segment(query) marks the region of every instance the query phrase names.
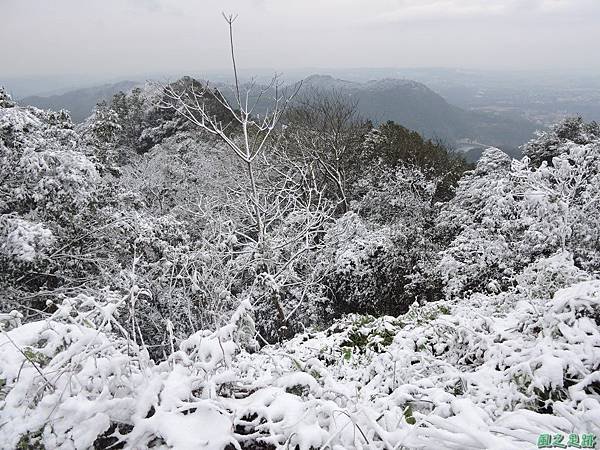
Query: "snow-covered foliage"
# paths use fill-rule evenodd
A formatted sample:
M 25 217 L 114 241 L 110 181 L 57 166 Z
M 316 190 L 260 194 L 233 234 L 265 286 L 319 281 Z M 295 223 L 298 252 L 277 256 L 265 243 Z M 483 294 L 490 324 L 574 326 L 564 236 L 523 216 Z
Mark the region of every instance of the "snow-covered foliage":
M 1 193 L 0 202 L 2 209 L 14 211 L 37 210 L 42 214 L 63 215 L 68 211 L 75 211 L 87 205 L 99 180 L 95 165 L 78 148 L 78 136 L 72 129 L 72 123 L 67 113 L 48 112 L 33 108 L 12 107 L 0 109 L 0 171 L 3 175 L 3 189 Z
M 532 219 L 526 236 L 540 249 L 544 247 L 567 249 L 572 251 L 579 265 L 593 271 L 600 271 L 600 255 L 598 245 L 600 234 L 597 225 L 600 218 L 600 133 L 595 140 L 582 145 L 571 142 L 565 142 L 556 149 L 558 155 L 553 157 L 550 164 L 545 161 L 537 168 L 526 158 L 514 164 L 512 175 L 517 181 L 516 185 L 524 199 L 525 216 Z
M 391 123 L 360 137 L 356 155 L 368 150 L 381 155 L 365 170 L 340 165 L 329 179 L 322 174 L 333 162 L 305 157 L 287 158 L 277 128 L 258 124 L 258 134 L 268 131 L 264 152 L 244 154 L 244 139 L 233 130 L 224 147 L 171 114 L 162 114 L 147 100 L 161 98 L 161 92 L 145 89 L 118 96 L 76 130 L 67 115 L 18 106 L 0 89 L 0 444 L 1 448 L 312 449 L 535 449 L 539 434 L 600 433 L 600 235 L 600 141 L 594 125 L 569 120 L 531 142 L 526 158 L 514 162 L 497 148 L 486 151 L 475 169 L 462 178 L 454 194 L 455 160 L 433 144 Z M 339 213 L 339 196 L 345 197 L 349 210 Z M 174 87 L 194 86 L 194 80 L 184 80 Z M 327 191 L 340 180 L 345 184 L 333 193 Z
M 198 332 L 182 342 L 166 361 L 158 365 L 149 359 L 147 351 L 139 347 L 117 320 L 119 308 L 133 303 L 141 291 L 135 286 L 127 296 L 121 297 L 110 291 L 101 299 L 84 296 L 64 300 L 48 320 L 29 323 L 1 333 L 0 341 L 0 377 L 2 381 L 2 418 L 4 423 L 0 433 L 0 442 L 9 447 L 76 448 L 105 447 L 125 440 L 130 448 L 160 447 L 162 442 L 176 448 L 193 448 L 199 444 L 207 448 L 221 448 L 234 440 L 228 414 L 218 400 L 217 389 L 231 377 L 231 357 L 239 348 L 238 342 L 245 342 L 247 333 L 252 334 L 252 322 L 246 318 L 247 303 L 240 306 L 228 325 L 213 333 Z M 193 432 L 204 429 L 199 437 Z
M 544 161 L 551 163 L 553 157 L 558 156 L 565 151 L 561 148 L 567 143 L 582 145 L 586 145 L 598 140 L 600 137 L 600 126 L 597 122 L 585 123 L 581 117 L 568 118 L 557 124 L 547 131 L 538 132 L 535 138 L 523 146 L 523 152 L 535 165 L 539 165 Z
M 441 214 L 438 227 L 452 240 L 443 253 L 437 271 L 445 284 L 449 295 L 488 288 L 493 291 L 514 285 L 516 275 L 526 266 L 540 257 L 547 257 L 558 251 L 568 251 L 572 253 L 578 266 L 591 272 L 598 272 L 600 254 L 597 222 L 600 218 L 600 137 L 578 144 L 568 139 L 557 143 L 555 134 L 546 136 L 548 146 L 553 148 L 554 155 L 549 163 L 545 159 L 536 166 L 528 157 L 513 161 L 499 150 L 491 149 L 485 152 L 474 171 L 466 175 L 459 183 L 456 197 L 447 204 Z M 542 138 L 538 137 L 530 146 L 542 145 Z M 569 125 L 568 121 L 554 128 L 558 130 Z
M 420 285 L 422 267 L 427 265 L 428 259 L 433 259 L 437 247 L 429 230 L 436 211 L 432 204 L 439 179 L 427 178 L 419 168 L 408 165 L 399 165 L 393 169 L 383 169 L 362 178 L 353 191 L 356 198 L 352 203 L 353 211 L 339 218 L 326 229 L 324 249 L 320 258 L 320 267 L 324 268 L 325 282 L 333 316 L 338 318 L 342 313 L 355 312 L 374 314 L 397 314 L 405 311 L 416 298 L 424 298 L 429 296 Z
M 52 232 L 39 223 L 32 223 L 22 219 L 14 218 L 5 215 L 0 217 L 0 229 L 2 230 L 0 250 L 8 256 L 22 261 L 31 262 L 42 253 L 52 244 L 54 240 Z
M 226 448 L 243 448 L 251 443 L 286 448 L 450 448 L 513 449 L 534 448 L 539 433 L 599 432 L 600 394 L 597 387 L 600 356 L 600 333 L 596 320 L 600 311 L 600 280 L 587 280 L 559 290 L 551 297 L 533 299 L 522 294 L 476 295 L 465 301 L 416 305 L 399 318 L 350 316 L 322 332 L 301 334 L 282 345 L 264 348 L 259 354 L 246 352 L 254 334 L 247 304 L 243 302 L 228 324 L 215 332 L 201 331 L 182 341 L 165 362 L 155 364 L 141 345 L 133 341 L 116 319 L 118 311 L 134 301 L 138 287 L 122 298 L 108 292 L 102 300 L 83 296 L 63 301 L 52 318 L 11 328 L 0 336 L 0 378 L 4 381 L 2 407 L 5 424 L 0 431 L 1 440 L 12 446 L 42 444 L 47 448 L 86 448 L 123 442 L 127 448 Z
M 3 108 L 10 108 L 15 106 L 15 104 L 16 104 L 8 94 L 3 86 L 0 86 L 0 107 Z

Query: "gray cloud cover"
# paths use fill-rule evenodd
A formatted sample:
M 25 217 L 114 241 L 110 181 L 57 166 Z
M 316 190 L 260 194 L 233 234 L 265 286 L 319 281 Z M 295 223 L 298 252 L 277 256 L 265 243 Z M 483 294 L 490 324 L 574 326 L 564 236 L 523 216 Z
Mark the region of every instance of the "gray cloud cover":
M 600 0 L 224 0 L 0 0 L 2 23 L 0 30 L 0 73 L 7 76 L 72 73 L 129 74 L 154 71 L 163 72 L 200 71 L 227 67 L 227 30 L 220 15 L 223 11 L 239 13 L 236 33 L 240 63 L 247 67 L 264 67 L 282 70 L 303 67 L 374 67 L 443 66 L 477 68 L 543 69 L 572 67 L 577 70 L 599 70 L 600 66 L 597 56 L 600 39 Z

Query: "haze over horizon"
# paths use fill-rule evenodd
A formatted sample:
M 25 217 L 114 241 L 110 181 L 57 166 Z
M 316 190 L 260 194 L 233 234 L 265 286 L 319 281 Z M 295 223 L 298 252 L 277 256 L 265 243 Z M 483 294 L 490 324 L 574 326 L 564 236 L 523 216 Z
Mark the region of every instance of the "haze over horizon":
M 530 71 L 556 69 L 591 72 L 600 69 L 600 61 L 589 60 L 600 37 L 597 21 L 600 13 L 600 2 L 588 0 L 387 0 L 372 2 L 365 0 L 336 0 L 324 3 L 316 1 L 234 0 L 193 2 L 181 0 L 109 0 L 102 2 L 19 0 L 3 0 L 1 7 L 4 19 L 0 39 L 10 44 L 3 47 L 0 62 L 0 74 L 4 77 L 12 77 L 89 74 L 100 77 L 114 77 L 147 73 L 184 73 L 227 70 L 229 63 L 227 27 L 221 16 L 222 11 L 239 14 L 234 29 L 239 66 L 246 69 L 262 67 L 280 71 L 292 71 L 306 68 L 457 67 L 484 70 L 521 70 L 526 67 Z

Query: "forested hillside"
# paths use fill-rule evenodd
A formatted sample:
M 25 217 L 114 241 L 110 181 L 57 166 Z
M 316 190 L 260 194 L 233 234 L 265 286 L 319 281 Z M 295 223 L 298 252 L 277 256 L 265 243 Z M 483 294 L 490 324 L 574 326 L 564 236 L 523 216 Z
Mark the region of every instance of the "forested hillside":
M 516 161 L 497 148 L 488 148 L 474 167 L 438 143 L 391 121 L 374 126 L 345 95 L 313 95 L 291 102 L 292 93 L 266 88 L 247 95 L 237 87 L 229 96 L 188 77 L 168 85 L 147 85 L 98 104 L 92 116 L 77 126 L 67 113 L 20 106 L 0 90 L 0 441 L 2 448 L 349 449 L 514 449 L 537 448 L 539 435 L 600 434 L 600 126 L 572 117 L 535 136 L 522 147 L 524 157 Z M 257 111 L 263 97 L 267 96 L 272 108 Z

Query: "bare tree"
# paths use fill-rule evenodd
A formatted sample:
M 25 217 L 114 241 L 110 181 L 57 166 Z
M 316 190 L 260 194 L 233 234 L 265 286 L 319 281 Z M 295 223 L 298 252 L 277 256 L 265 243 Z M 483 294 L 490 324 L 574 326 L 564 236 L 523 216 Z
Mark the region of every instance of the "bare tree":
M 281 92 L 280 80 L 275 76 L 268 85 L 262 87 L 256 96 L 252 92 L 256 83 L 251 83 L 243 93 L 240 85 L 235 54 L 233 35 L 233 25 L 237 16 L 223 14 L 229 28 L 229 35 L 234 81 L 234 101 L 233 105 L 219 89 L 211 90 L 207 86 L 198 92 L 192 82 L 191 91 L 177 91 L 171 86 L 165 87 L 165 95 L 173 102 L 165 106 L 175 108 L 182 116 L 209 133 L 218 136 L 234 153 L 245 166 L 249 184 L 248 197 L 253 207 L 259 244 L 264 241 L 265 228 L 264 207 L 260 202 L 256 178 L 256 158 L 264 152 L 265 147 L 289 104 L 300 88 L 300 86 L 289 96 Z M 207 96 L 212 96 L 230 113 L 231 117 L 241 128 L 241 139 L 235 138 L 227 123 L 217 119 L 208 109 L 205 100 Z M 257 106 L 263 98 L 273 93 L 271 108 L 260 118 L 255 112 Z
M 280 293 L 285 286 L 312 286 L 316 281 L 303 278 L 293 269 L 295 263 L 318 248 L 317 237 L 326 221 L 330 220 L 332 211 L 319 186 L 314 165 L 292 160 L 277 145 L 277 132 L 282 118 L 301 86 L 299 83 L 288 96 L 275 75 L 269 84 L 257 89 L 256 82 L 242 87 L 239 80 L 232 29 L 237 16 L 224 16 L 228 26 L 234 82 L 232 95 L 228 98 L 220 89 L 210 89 L 207 82 L 199 89 L 197 83 L 192 83 L 185 89 L 178 89 L 172 85 L 164 87 L 163 107 L 173 108 L 191 123 L 221 140 L 243 166 L 246 180 L 237 187 L 231 186 L 232 200 L 226 207 L 236 211 L 236 216 L 251 219 L 251 227 L 247 230 L 242 226 L 234 231 L 246 244 L 237 253 L 242 255 L 248 271 L 256 273 L 253 285 L 259 290 L 257 301 L 270 296 L 277 315 L 273 319 L 283 335 L 290 321 L 301 309 L 299 303 L 287 305 L 283 303 Z M 232 122 L 217 118 L 209 107 L 215 100 L 228 112 Z M 257 113 L 259 105 L 270 97 L 270 106 L 261 114 Z
M 361 144 L 362 136 L 369 126 L 367 121 L 363 120 L 358 113 L 358 102 L 349 98 L 342 93 L 334 90 L 329 92 L 314 89 L 302 97 L 288 112 L 285 118 L 290 127 L 286 131 L 286 135 L 291 146 L 295 147 L 297 153 L 302 157 L 315 162 L 324 179 L 333 186 L 343 212 L 349 210 L 348 187 L 351 168 L 355 160 L 356 152 Z

